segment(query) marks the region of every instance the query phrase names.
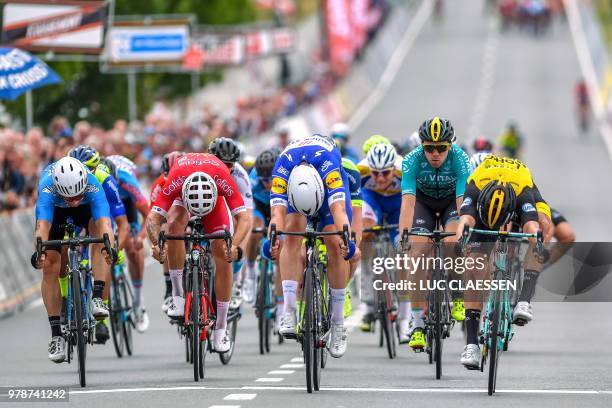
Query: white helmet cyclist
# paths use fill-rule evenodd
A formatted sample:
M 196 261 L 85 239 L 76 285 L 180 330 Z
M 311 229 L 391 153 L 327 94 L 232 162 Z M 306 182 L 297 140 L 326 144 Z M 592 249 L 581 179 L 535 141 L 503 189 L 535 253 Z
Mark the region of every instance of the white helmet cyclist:
M 397 157 L 396 150 L 393 145 L 384 143 L 373 145 L 368 152 L 367 157 L 368 164 L 371 169 L 377 170 L 381 170 L 389 168 L 394 166 Z
M 197 216 L 204 216 L 212 212 L 216 205 L 218 194 L 217 187 L 212 177 L 204 172 L 196 172 L 187 177 L 182 188 L 182 200 L 190 214 Z
M 316 169 L 308 164 L 301 164 L 293 169 L 290 175 L 288 183 L 288 196 L 291 206 L 297 211 L 303 215 L 308 216 L 312 216 L 316 214 L 321 207 L 324 199 L 324 190 L 323 183 Z
M 53 181 L 56 191 L 63 197 L 68 198 L 77 197 L 85 192 L 88 182 L 88 171 L 84 164 L 80 161 L 72 157 L 63 157 L 56 162 L 53 169 Z
M 492 154 L 489 152 L 481 152 L 473 154 L 470 158 L 470 169 L 472 173 L 484 160 L 488 156 Z

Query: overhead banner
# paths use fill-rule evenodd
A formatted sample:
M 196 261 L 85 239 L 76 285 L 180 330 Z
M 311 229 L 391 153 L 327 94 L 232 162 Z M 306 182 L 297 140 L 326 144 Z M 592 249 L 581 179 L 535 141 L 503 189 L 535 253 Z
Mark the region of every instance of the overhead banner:
M 350 0 L 326 0 L 326 22 L 330 63 L 332 70 L 339 75 L 344 75 L 347 71 L 352 61 L 354 46 L 352 35 L 350 4 Z
M 53 51 L 65 53 L 100 53 L 103 48 L 105 27 L 107 23 L 108 9 L 108 1 L 59 1 L 27 0 L 23 1 L 15 0 L 0 0 L 2 8 L 2 30 L 1 41 L 3 45 L 39 52 Z
M 223 66 L 240 65 L 244 63 L 246 59 L 245 38 L 241 33 L 221 32 L 201 32 L 193 35 L 192 40 L 192 44 L 200 48 L 203 54 L 203 64 L 206 66 Z
M 295 32 L 292 28 L 286 27 L 277 27 L 273 28 L 256 29 L 246 33 L 246 45 L 247 49 L 246 53 L 248 58 L 259 58 L 291 52 L 295 46 Z
M 135 68 L 151 66 L 172 66 L 179 70 L 190 45 L 190 21 L 183 19 L 179 20 L 161 19 L 157 21 L 145 17 L 138 21 L 126 21 L 116 22 L 108 30 L 103 58 L 106 68 Z

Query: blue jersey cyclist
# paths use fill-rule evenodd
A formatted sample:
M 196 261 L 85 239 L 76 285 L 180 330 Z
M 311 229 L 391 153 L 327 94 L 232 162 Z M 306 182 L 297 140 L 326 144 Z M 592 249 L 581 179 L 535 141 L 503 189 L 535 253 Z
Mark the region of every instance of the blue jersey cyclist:
M 106 158 L 108 163 L 112 163 L 116 169 L 115 176 L 118 182 L 120 196 L 125 208 L 128 221 L 136 236 L 129 235 L 125 248 L 128 261 L 128 265 L 134 290 L 134 307 L 136 319 L 136 329 L 141 333 L 147 330 L 149 321 L 144 302 L 143 278 L 144 270 L 144 249 L 143 242 L 146 231 L 140 228 L 138 213 L 142 216 L 143 220 L 147 218 L 149 211 L 149 203 L 138 182 L 137 166 L 125 156 L 113 155 Z
M 316 135 L 290 143 L 281 154 L 274 167 L 271 191 L 271 223 L 275 223 L 279 230 L 301 232 L 305 230 L 307 217 L 317 216 L 324 231 L 342 230 L 344 225 L 350 225 L 351 221 L 350 193 L 346 172 L 342 169 L 340 152 L 336 146 L 323 136 Z M 340 236 L 325 236 L 324 241 L 328 251 L 328 276 L 331 289 L 332 315 L 331 338 L 329 348 L 330 355 L 337 358 L 345 353 L 347 345 L 347 336 L 344 324 L 344 304 L 346 287 L 349 275 L 349 264 L 346 260 L 356 251 L 353 243 L 348 247 L 344 246 Z M 280 252 L 280 269 L 282 280 L 284 303 L 284 312 L 281 319 L 279 332 L 285 337 L 296 338 L 296 295 L 299 277 L 303 268 L 303 258 L 295 255 L 301 253 L 302 241 L 300 237 L 286 236 L 281 245 L 281 240 L 277 240 L 271 251 L 272 255 L 276 260 Z
M 406 229 L 427 232 L 435 231 L 437 224 L 442 229 L 449 232 L 456 231 L 462 199 L 470 172 L 469 159 L 466 153 L 454 143 L 455 133 L 451 122 L 438 116 L 423 122 L 418 131 L 422 144 L 405 156 L 402 165 L 402 197 L 400 223 L 400 231 Z M 426 345 L 424 331 L 423 310 L 426 306 L 425 295 L 422 291 L 411 291 L 409 295 L 412 301 L 412 331 L 409 345 L 414 349 L 424 349 Z M 452 317 L 459 322 L 465 319 L 465 308 L 461 292 L 452 292 L 453 302 Z M 422 245 L 413 245 L 411 256 L 420 256 L 426 251 L 422 244 L 430 242 L 428 238 L 411 236 L 410 241 Z M 424 271 L 411 272 L 412 279 L 424 279 Z M 449 237 L 444 240 L 449 241 L 457 238 Z
M 64 157 L 44 169 L 38 187 L 38 197 L 36 207 L 36 222 L 35 239 L 40 238 L 44 241 L 64 238 L 63 226 L 70 218 L 76 227 L 87 228 L 91 236 L 98 237 L 108 234 L 112 244 L 114 239 L 111 222 L 111 216 L 107 200 L 101 185 L 92 173 L 79 161 L 71 157 Z M 68 280 L 65 275 L 66 265 L 66 257 L 61 257 L 60 247 L 48 247 L 39 259 L 33 254 L 32 263 L 36 268 L 42 268 L 43 274 L 41 290 L 51 329 L 51 339 L 48 350 L 50 360 L 57 363 L 64 361 L 66 345 L 62 335 L 60 318 L 62 303 L 61 279 Z M 91 312 L 96 319 L 103 319 L 109 316 L 108 307 L 103 303 L 102 296 L 104 289 L 104 263 L 111 266 L 115 254 L 106 254 L 103 244 L 93 244 L 91 248 L 91 261 L 94 278 Z

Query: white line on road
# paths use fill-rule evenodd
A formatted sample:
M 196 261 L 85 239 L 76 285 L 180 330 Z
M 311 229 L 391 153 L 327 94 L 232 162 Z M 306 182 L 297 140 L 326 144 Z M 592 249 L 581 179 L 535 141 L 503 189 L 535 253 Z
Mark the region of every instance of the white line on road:
M 430 16 L 433 9 L 434 2 L 426 0 L 421 3 L 421 5 L 401 40 L 400 44 L 392 55 L 386 68 L 377 85 L 351 117 L 348 122 L 351 129 L 356 129 L 376 106 L 386 93 L 399 71 L 404 60 L 421 30 Z
M 225 400 L 250 400 L 254 399 L 257 395 L 258 394 L 230 394 L 223 398 Z
M 299 368 L 303 368 L 304 366 L 304 364 L 284 364 L 279 367 L 282 369 L 286 369 Z
M 212 405 L 208 407 L 211 408 L 240 408 L 240 405 Z
M 284 378 L 276 377 L 266 377 L 262 378 L 259 378 L 254 381 L 257 382 L 267 382 L 274 383 L 281 382 L 285 379 Z
M 303 357 L 295 357 L 295 358 L 290 359 L 291 363 L 303 363 L 304 360 Z
M 266 374 L 273 375 L 290 374 L 292 374 L 296 372 L 293 370 L 273 370 L 271 371 L 270 371 Z
M 70 395 L 89 394 L 117 393 L 128 392 L 148 392 L 171 391 L 194 390 L 243 390 L 239 387 L 222 387 L 200 386 L 177 386 L 175 387 L 154 387 L 132 388 L 105 389 L 95 390 L 83 390 L 69 391 Z

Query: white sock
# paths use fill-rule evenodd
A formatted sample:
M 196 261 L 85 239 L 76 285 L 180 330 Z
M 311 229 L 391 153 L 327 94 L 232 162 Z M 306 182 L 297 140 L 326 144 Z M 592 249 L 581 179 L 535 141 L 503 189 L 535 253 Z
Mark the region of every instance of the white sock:
M 408 319 L 411 315 L 411 305 L 410 301 L 400 301 L 399 303 L 398 318 L 401 319 Z
M 226 327 L 228 310 L 229 308 L 229 302 L 227 302 L 217 301 L 217 311 L 215 327 L 216 330 L 225 329 Z
M 345 288 L 341 289 L 335 289 L 331 288 L 332 313 L 332 322 L 337 325 L 344 325 L 344 305 L 346 290 Z
M 284 303 L 284 313 L 294 313 L 296 310 L 296 294 L 298 286 L 298 282 L 293 280 L 283 280 L 282 282 Z
M 177 269 L 175 270 L 170 270 L 169 273 L 172 285 L 172 296 L 178 296 L 183 297 L 184 295 L 182 282 L 183 270 L 181 269 Z
M 424 328 L 423 313 L 423 309 L 421 308 L 412 308 L 412 312 L 413 324 L 414 327 Z
M 251 261 L 247 262 L 247 279 L 255 280 L 256 278 L 256 267 L 254 262 L 249 262 Z

